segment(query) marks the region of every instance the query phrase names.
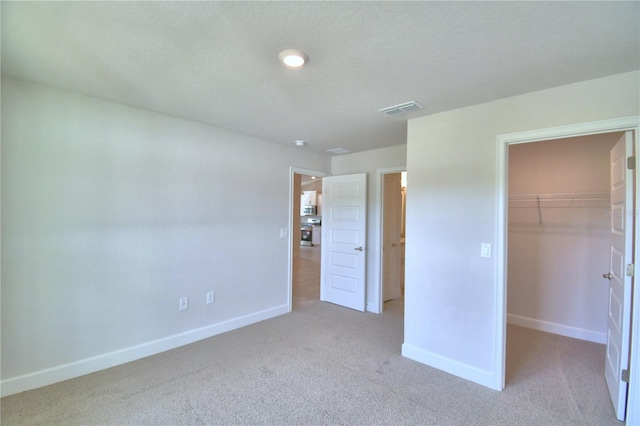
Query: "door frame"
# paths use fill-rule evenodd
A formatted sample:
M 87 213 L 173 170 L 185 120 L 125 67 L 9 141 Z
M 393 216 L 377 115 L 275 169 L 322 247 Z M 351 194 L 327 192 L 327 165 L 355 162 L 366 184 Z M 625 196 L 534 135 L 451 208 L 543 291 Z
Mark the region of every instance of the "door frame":
M 397 166 L 399 167 L 380 168 L 376 170 L 376 184 L 378 189 L 377 194 L 379 202 L 378 205 L 378 213 L 377 218 L 378 222 L 377 227 L 378 231 L 376 237 L 377 241 L 376 241 L 378 264 L 376 281 L 377 287 L 377 297 L 378 301 L 375 313 L 382 313 L 383 311 L 384 300 L 383 273 L 383 260 L 384 216 L 384 175 L 404 172 L 408 171 L 406 166 Z
M 506 372 L 507 274 L 508 215 L 507 211 L 508 201 L 508 150 L 510 145 L 588 135 L 617 132 L 634 131 L 634 151 L 636 156 L 640 154 L 640 115 L 621 118 L 576 124 L 500 135 L 496 137 L 497 165 L 496 179 L 497 185 L 496 212 L 496 295 L 494 364 L 495 380 L 493 388 L 500 390 L 505 388 Z M 627 422 L 632 425 L 640 421 L 640 401 L 640 391 L 640 328 L 640 291 L 635 291 L 632 299 L 630 376 L 627 412 Z M 632 256 L 632 262 L 637 265 L 637 254 L 640 249 L 637 226 L 634 232 L 634 252 Z M 635 173 L 634 190 L 636 194 L 640 185 L 640 170 Z M 640 212 L 640 197 L 635 196 L 634 208 L 636 212 Z
M 316 176 L 322 178 L 330 176 L 330 173 L 321 171 L 290 166 L 289 175 L 289 199 L 288 210 L 289 214 L 288 223 L 288 270 L 287 274 L 288 292 L 288 312 L 292 311 L 293 302 L 292 298 L 293 288 L 293 253 L 294 243 L 293 239 L 294 231 L 294 216 L 296 212 L 294 212 L 294 191 L 295 189 L 294 184 L 295 174 L 311 176 Z M 299 211 L 296 213 L 299 215 Z

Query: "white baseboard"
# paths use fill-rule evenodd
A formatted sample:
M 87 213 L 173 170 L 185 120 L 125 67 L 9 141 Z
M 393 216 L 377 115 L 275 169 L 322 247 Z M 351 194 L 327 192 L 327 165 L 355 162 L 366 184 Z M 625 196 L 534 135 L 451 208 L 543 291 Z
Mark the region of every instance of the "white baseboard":
M 496 382 L 496 375 L 491 373 L 490 371 L 482 370 L 464 363 L 430 352 L 410 344 L 404 343 L 402 346 L 402 355 L 406 357 L 435 368 L 495 390 L 502 391 L 502 386 L 497 387 Z
M 569 326 L 531 318 L 508 314 L 507 317 L 507 323 L 546 332 L 602 344 L 606 344 L 606 333 Z
M 288 305 L 280 306 L 181 333 L 127 348 L 68 363 L 0 381 L 1 397 L 48 385 L 133 361 L 205 339 L 216 335 L 288 313 L 289 309 Z

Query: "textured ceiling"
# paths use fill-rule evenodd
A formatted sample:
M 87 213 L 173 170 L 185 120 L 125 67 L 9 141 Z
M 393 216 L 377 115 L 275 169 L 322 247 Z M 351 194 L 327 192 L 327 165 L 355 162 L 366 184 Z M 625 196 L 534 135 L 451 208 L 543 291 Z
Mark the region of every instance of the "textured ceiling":
M 304 149 L 319 151 L 339 147 L 360 151 L 406 143 L 406 119 L 579 81 L 640 69 L 640 2 L 164 2 L 2 2 L 2 75 L 38 82 L 137 107 L 194 120 L 288 145 L 301 138 L 309 143 Z M 278 53 L 288 47 L 304 50 L 311 59 L 303 69 L 288 69 L 278 62 Z M 387 118 L 377 109 L 412 100 L 419 102 L 426 108 L 401 117 Z

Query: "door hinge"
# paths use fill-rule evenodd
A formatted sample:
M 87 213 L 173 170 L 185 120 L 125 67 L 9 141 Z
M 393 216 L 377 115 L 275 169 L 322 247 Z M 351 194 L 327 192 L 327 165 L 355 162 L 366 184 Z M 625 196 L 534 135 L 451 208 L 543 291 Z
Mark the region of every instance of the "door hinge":
M 635 265 L 633 264 L 627 264 L 626 269 L 626 276 L 633 277 L 634 277 L 635 269 Z
M 629 383 L 629 370 L 627 369 L 623 369 L 621 372 L 621 380 L 626 383 Z
M 632 156 L 627 158 L 627 168 L 631 170 L 635 170 L 636 166 L 636 157 L 634 156 Z

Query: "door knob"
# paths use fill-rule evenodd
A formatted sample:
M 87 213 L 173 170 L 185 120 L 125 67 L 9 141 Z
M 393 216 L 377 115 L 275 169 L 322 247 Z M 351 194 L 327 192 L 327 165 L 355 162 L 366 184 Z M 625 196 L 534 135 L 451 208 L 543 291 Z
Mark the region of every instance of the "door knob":
M 610 280 L 612 279 L 613 275 L 609 272 L 610 273 L 603 274 L 603 278 Z
M 361 245 L 360 247 L 354 248 L 354 250 L 358 251 L 362 251 L 360 252 L 364 251 L 363 247 Z

